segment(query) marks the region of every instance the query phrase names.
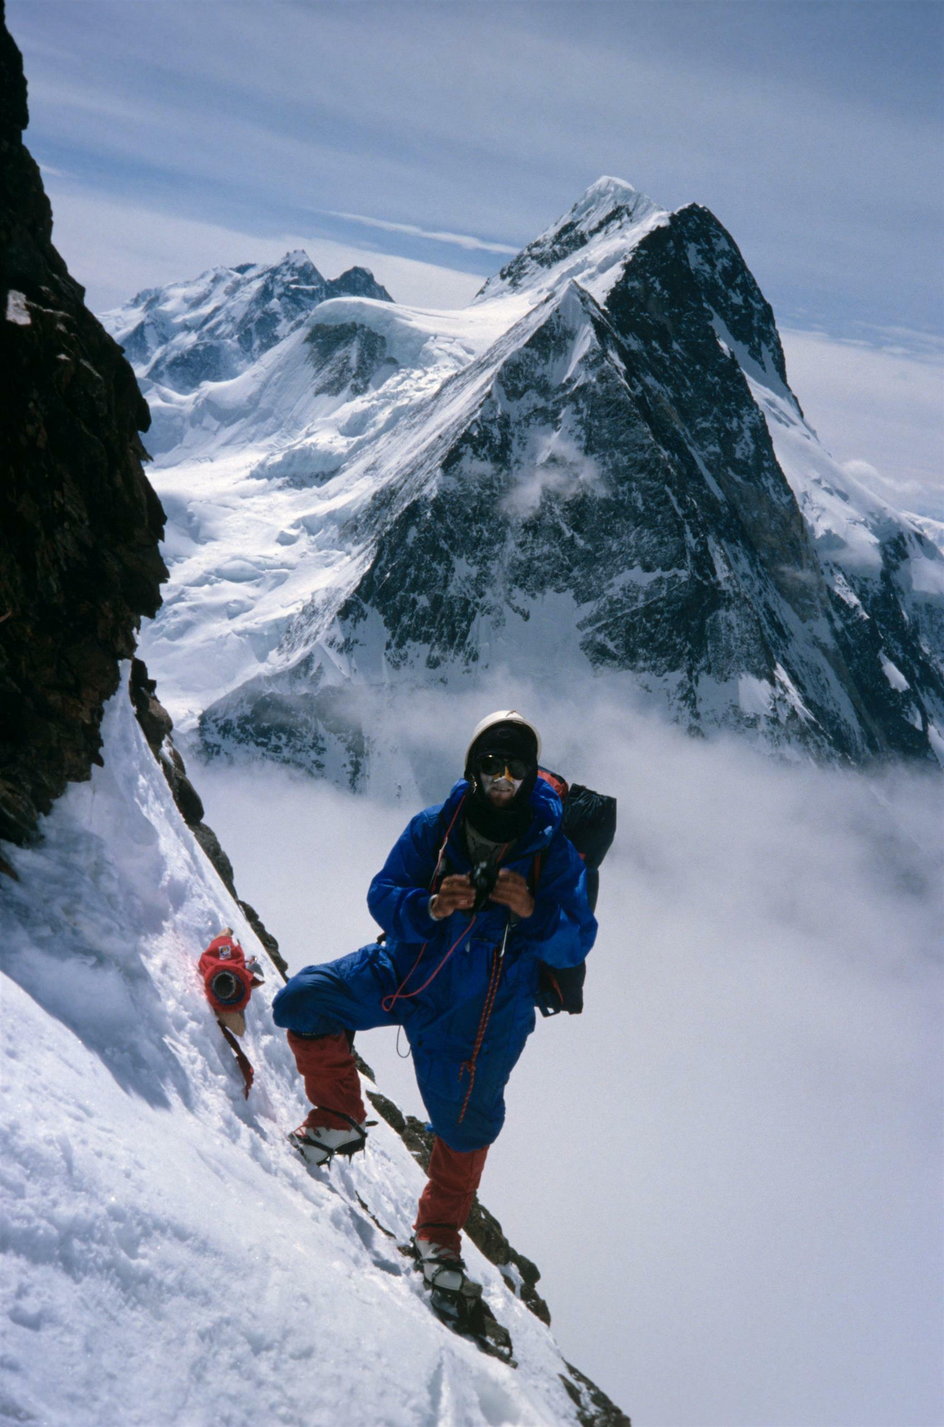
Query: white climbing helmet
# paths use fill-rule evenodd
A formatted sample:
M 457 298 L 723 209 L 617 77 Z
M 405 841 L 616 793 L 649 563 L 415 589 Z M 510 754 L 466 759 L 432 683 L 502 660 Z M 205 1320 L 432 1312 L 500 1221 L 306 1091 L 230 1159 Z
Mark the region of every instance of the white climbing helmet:
M 478 723 L 473 731 L 465 756 L 465 765 L 468 766 L 473 747 L 490 728 L 502 724 L 510 723 L 520 725 L 533 735 L 536 746 L 535 759 L 539 760 L 541 747 L 540 736 L 534 725 L 516 710 L 499 710 L 489 714 Z

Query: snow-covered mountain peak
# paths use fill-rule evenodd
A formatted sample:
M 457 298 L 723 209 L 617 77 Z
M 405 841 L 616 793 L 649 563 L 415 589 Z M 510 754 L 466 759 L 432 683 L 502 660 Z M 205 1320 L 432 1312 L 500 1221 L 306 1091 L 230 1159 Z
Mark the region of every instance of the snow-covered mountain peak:
M 329 293 L 251 363 L 241 345 L 256 329 L 242 317 L 223 339 L 217 313 L 139 366 L 154 418 L 148 444 L 161 458 L 155 473 L 170 520 L 168 551 L 174 578 L 148 643 L 148 659 L 177 718 L 198 720 L 208 749 L 250 745 L 328 776 L 361 780 L 370 758 L 358 708 L 341 716 L 338 700 L 360 692 L 471 680 L 502 664 L 633 678 L 640 691 L 695 728 L 729 727 L 852 760 L 893 752 L 929 757 L 944 723 L 944 683 L 940 670 L 942 564 L 921 531 L 863 504 L 811 433 L 789 388 L 775 318 L 729 232 L 698 203 L 667 212 L 620 180 L 604 176 L 459 312 L 402 307 L 368 292 Z M 245 364 L 238 373 L 185 392 L 154 375 L 218 343 Z M 229 271 L 228 317 L 259 309 L 258 268 Z M 276 310 L 302 285 L 303 254 L 280 264 Z
M 564 280 L 573 279 L 588 287 L 598 299 L 603 298 L 634 246 L 646 233 L 668 221 L 669 213 L 647 196 L 620 179 L 604 176 L 594 182 L 573 206 L 484 285 L 475 301 L 496 297 L 501 291 L 529 289 L 546 290 Z
M 647 212 L 660 212 L 664 211 L 646 195 L 624 180 L 604 175 L 591 184 L 570 210 L 568 216 L 572 221 L 590 226 L 624 210 L 637 219 Z
M 290 268 L 303 269 L 313 266 L 307 253 L 302 249 L 295 249 L 285 255 L 278 266 L 285 268 Z
M 105 315 L 105 324 L 143 378 L 177 395 L 194 392 L 203 382 L 230 381 L 293 332 L 320 303 L 335 297 L 350 295 L 391 302 L 390 296 L 365 268 L 352 268 L 335 280 L 326 280 L 304 250 L 294 250 L 274 264 L 257 263 L 215 267 L 194 278 L 142 293 L 121 308 Z
M 127 327 L 137 321 L 141 308 L 150 313 L 161 313 L 172 325 L 194 328 L 218 315 L 224 308 L 251 300 L 260 285 L 268 282 L 272 287 L 303 282 L 320 290 L 326 281 L 305 252 L 296 249 L 274 264 L 244 263 L 231 266 L 218 265 L 203 271 L 195 277 L 171 283 L 162 288 L 145 289 L 121 307 L 104 315 L 107 325 L 120 341 L 125 339 Z

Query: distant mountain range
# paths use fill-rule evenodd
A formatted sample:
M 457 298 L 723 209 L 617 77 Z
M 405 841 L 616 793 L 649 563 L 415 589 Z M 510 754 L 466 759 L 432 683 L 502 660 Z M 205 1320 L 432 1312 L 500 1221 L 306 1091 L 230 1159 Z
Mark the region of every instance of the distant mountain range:
M 194 392 L 201 384 L 225 382 L 246 370 L 297 328 L 318 304 L 336 297 L 355 296 L 391 301 L 390 296 L 366 269 L 353 267 L 334 280 L 324 279 L 305 252 L 294 251 L 274 265 L 242 265 L 211 270 L 195 280 L 143 291 L 112 317 L 110 327 L 142 381 L 180 393 Z
M 167 508 L 170 588 L 147 642 L 147 657 L 176 716 L 190 711 L 209 749 L 249 747 L 357 786 L 370 768 L 373 735 L 364 727 L 363 696 L 473 682 L 504 666 L 556 685 L 613 677 L 694 731 L 732 729 L 791 752 L 856 762 L 891 756 L 944 760 L 944 560 L 922 522 L 885 505 L 838 468 L 808 426 L 789 386 L 774 316 L 729 234 L 705 208 L 693 204 L 669 213 L 623 182 L 606 177 L 487 283 L 466 310 L 442 313 L 395 305 L 362 269 L 327 284 L 303 253 L 270 267 L 224 269 L 140 297 L 105 320 L 135 365 L 153 415 L 154 482 Z

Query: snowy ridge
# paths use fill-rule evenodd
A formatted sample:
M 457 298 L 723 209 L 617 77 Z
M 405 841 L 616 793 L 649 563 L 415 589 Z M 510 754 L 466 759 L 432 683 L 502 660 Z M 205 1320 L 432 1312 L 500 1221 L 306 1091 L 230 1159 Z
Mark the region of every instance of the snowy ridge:
M 483 286 L 473 302 L 486 301 L 508 291 L 529 291 L 533 300 L 538 300 L 554 287 L 569 281 L 578 281 L 602 303 L 632 249 L 653 229 L 666 224 L 670 213 L 624 181 L 605 175 L 592 184 L 577 203 Z
M 899 608 L 930 650 L 944 650 L 944 549 L 935 536 L 935 522 L 896 511 L 842 468 L 822 447 L 789 392 L 748 375 L 751 390 L 766 419 L 778 461 L 793 490 L 818 552 L 824 573 L 836 597 L 863 623 L 872 620 L 866 601 L 889 603 L 889 583 Z M 926 727 L 931 747 L 944 767 L 944 731 L 934 721 L 928 724 L 910 679 L 894 660 L 904 663 L 900 651 L 885 644 L 878 654 L 883 675 L 916 731 Z
M 407 1237 L 423 1175 L 397 1136 L 383 1122 L 372 1130 L 368 1151 L 349 1165 L 309 1173 L 283 1139 L 304 1112 L 304 1097 L 286 1044 L 266 1012 L 279 980 L 274 970 L 249 1006 L 244 1046 L 257 1071 L 249 1100 L 196 978 L 196 958 L 221 925 L 233 925 L 246 950 L 265 955 L 178 814 L 122 688 L 105 711 L 105 764 L 86 785 L 73 785 L 44 823 L 42 845 L 8 853 L 20 880 L 3 879 L 5 1116 L 2 1143 L 8 1217 L 4 1418 L 56 1427 L 102 1427 L 121 1405 L 121 1427 L 247 1427 L 273 1421 L 304 1427 L 355 1418 L 382 1427 L 424 1422 L 469 1427 L 504 1422 L 545 1427 L 578 1422 L 578 1409 L 558 1376 L 567 1370 L 548 1331 L 505 1287 L 498 1272 L 470 1247 L 469 1260 L 499 1318 L 512 1330 L 518 1370 L 494 1362 L 438 1324 L 421 1298 L 418 1279 L 395 1245 Z

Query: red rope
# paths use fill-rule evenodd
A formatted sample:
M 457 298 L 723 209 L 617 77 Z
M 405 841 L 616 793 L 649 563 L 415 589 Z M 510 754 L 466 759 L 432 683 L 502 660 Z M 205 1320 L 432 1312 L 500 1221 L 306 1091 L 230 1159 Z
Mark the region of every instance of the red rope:
M 501 974 L 508 931 L 507 925 L 501 945 L 496 949 L 475 1041 L 470 1059 L 461 1066 L 458 1074 L 468 1073 L 469 1082 L 457 1122 L 462 1123 L 469 1105 L 475 1082 L 477 1062 L 494 1006 Z
M 224 1037 L 234 1053 L 244 1081 L 244 1096 L 248 1098 L 254 1077 L 254 1068 L 248 1058 L 242 1050 L 232 1033 L 222 1022 L 218 1022 Z
M 474 916 L 442 958 L 425 982 L 413 991 L 405 992 L 404 988 L 419 964 L 428 943 L 424 943 L 410 970 L 401 982 L 396 992 L 380 1001 L 382 1009 L 389 1014 L 400 999 L 411 999 L 425 990 L 438 975 L 459 944 L 470 931 L 477 918 Z
M 478 1058 L 492 1013 L 499 984 L 510 923 L 507 922 L 501 945 L 496 949 L 484 1000 L 482 1012 L 471 1056 L 460 1068 L 459 1074 L 468 1073 L 469 1082 L 457 1122 L 461 1123 L 464 1119 L 473 1092 Z M 507 843 L 500 849 L 495 865 L 500 865 L 501 861 L 511 844 Z
M 458 804 L 448 827 L 440 848 L 432 877 L 429 884 L 429 889 L 432 890 L 439 876 L 449 838 L 466 800 L 466 796 L 464 793 Z

